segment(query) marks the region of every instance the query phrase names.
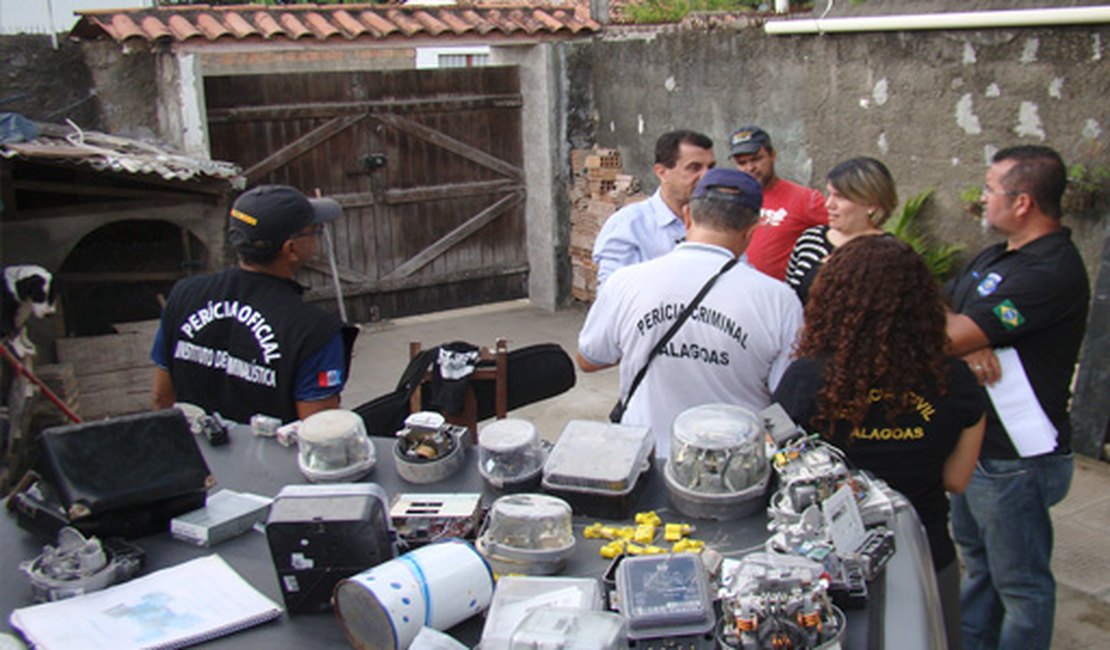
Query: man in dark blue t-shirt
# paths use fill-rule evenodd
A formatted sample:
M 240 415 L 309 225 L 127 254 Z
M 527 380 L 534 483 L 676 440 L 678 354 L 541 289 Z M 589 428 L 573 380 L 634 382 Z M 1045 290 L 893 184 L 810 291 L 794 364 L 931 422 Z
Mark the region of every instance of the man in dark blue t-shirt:
M 169 408 L 177 401 L 191 403 L 243 424 L 256 414 L 276 416 L 284 422 L 302 419 L 315 412 L 338 407 L 349 358 L 338 318 L 302 301 L 303 287 L 293 279 L 297 270 L 318 255 L 323 224 L 342 216 L 340 205 L 332 199 L 310 199 L 289 186 L 260 186 L 243 193 L 230 210 L 228 241 L 237 251 L 238 265 L 213 275 L 189 277 L 177 283 L 169 295 L 150 355 L 156 364 L 152 395 L 154 408 Z

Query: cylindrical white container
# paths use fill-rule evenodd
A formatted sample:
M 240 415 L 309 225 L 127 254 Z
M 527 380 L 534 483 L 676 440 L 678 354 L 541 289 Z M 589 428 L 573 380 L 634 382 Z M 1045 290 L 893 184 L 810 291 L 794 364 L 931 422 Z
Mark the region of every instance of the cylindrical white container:
M 452 540 L 427 545 L 339 582 L 336 586 L 334 600 L 336 613 L 351 644 L 361 650 L 407 650 L 423 627 L 446 630 L 487 608 L 492 598 L 493 578 L 489 566 L 473 546 L 463 540 Z

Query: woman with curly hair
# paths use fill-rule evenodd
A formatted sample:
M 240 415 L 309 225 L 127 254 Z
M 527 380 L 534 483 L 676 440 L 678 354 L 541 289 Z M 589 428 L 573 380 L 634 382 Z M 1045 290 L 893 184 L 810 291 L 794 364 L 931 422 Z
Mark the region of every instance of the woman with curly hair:
M 795 356 L 773 395 L 797 423 L 843 450 L 850 463 L 877 476 L 910 499 L 925 527 L 936 573 L 951 647 L 960 647 L 959 574 L 954 546 L 948 531 L 949 505 L 945 491 L 961 493 L 969 484 L 983 439 L 985 402 L 977 380 L 963 361 L 946 356 L 945 310 L 940 288 L 922 259 L 904 243 L 892 237 L 863 237 L 841 246 L 829 257 L 814 282 L 804 313 L 804 324 Z
M 828 225 L 814 226 L 803 231 L 799 236 L 789 258 L 785 279 L 804 304 L 807 300 L 811 284 L 821 266 L 834 249 L 858 237 L 885 234 L 881 227 L 889 218 L 898 204 L 898 199 L 894 180 L 888 168 L 879 160 L 868 157 L 857 157 L 839 163 L 830 170 L 827 176 L 827 193 L 826 206 L 829 217 Z

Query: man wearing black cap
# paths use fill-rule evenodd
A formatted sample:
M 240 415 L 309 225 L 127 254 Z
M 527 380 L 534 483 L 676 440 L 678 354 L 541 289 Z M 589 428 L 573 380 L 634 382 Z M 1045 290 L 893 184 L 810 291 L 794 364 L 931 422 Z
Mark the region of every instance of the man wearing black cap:
M 294 280 L 295 271 L 318 255 L 323 225 L 340 217 L 343 210 L 332 198 L 309 199 L 291 186 L 259 186 L 240 195 L 230 211 L 228 241 L 238 254 L 238 265 L 213 275 L 190 277 L 175 283 L 165 307 L 151 353 L 156 366 L 152 395 L 154 408 L 168 408 L 176 402 L 191 403 L 236 422 L 245 423 L 255 414 L 266 414 L 289 422 L 339 405 L 339 395 L 346 381 L 346 353 L 339 320 L 302 300 L 303 287 Z
M 662 257 L 616 270 L 601 287 L 579 335 L 578 366 L 588 373 L 620 363 L 621 395 L 625 408 L 621 423 L 651 427 L 659 457 L 668 455 L 672 421 L 686 408 L 712 402 L 729 402 L 758 411 L 770 405 L 770 395 L 788 365 L 794 337 L 802 322 L 802 305 L 788 287 L 741 263 L 726 270 L 724 265 L 742 255 L 758 222 L 762 191 L 757 181 L 747 174 L 729 169 L 711 169 L 701 178 L 683 212 L 687 225 L 687 240 Z M 628 398 L 634 378 L 651 357 L 652 351 L 709 278 L 725 270 L 651 363 L 636 391 Z
M 820 192 L 776 176 L 775 169 L 776 152 L 766 131 L 756 126 L 746 126 L 734 132 L 730 140 L 730 153 L 738 170 L 748 173 L 758 180 L 763 190 L 763 204 L 759 226 L 755 231 L 747 251 L 747 261 L 757 269 L 780 280 L 784 279 L 789 256 L 801 232 L 810 227 L 828 224 L 828 216 L 824 197 Z

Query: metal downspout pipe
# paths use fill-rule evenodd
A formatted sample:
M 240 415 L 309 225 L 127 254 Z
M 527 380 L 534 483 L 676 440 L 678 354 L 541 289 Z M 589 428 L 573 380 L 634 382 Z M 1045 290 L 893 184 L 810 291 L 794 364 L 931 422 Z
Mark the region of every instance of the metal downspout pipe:
M 767 21 L 763 27 L 768 35 L 786 35 L 859 32 L 976 29 L 1019 27 L 1038 27 L 1110 23 L 1110 6 L 1080 7 L 903 15 L 790 20 L 780 19 Z

